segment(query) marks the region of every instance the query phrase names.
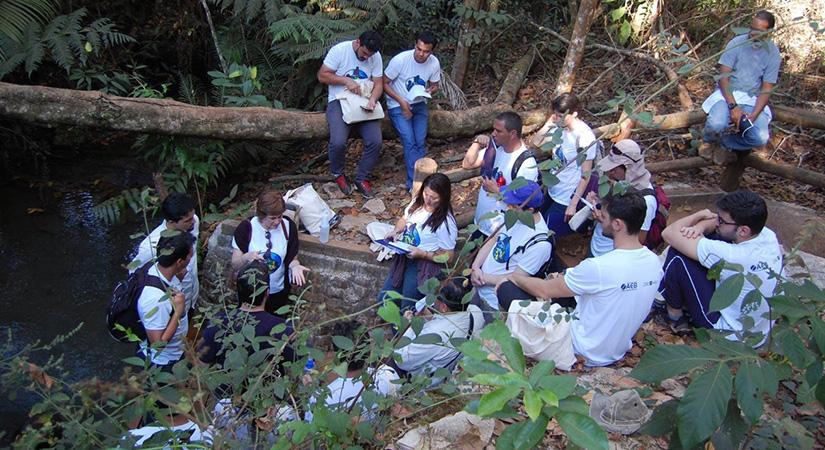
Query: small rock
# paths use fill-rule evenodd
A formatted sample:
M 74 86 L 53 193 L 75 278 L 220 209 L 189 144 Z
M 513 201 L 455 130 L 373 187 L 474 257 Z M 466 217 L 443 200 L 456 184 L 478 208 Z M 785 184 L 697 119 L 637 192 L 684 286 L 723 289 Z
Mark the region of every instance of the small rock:
M 322 194 L 328 199 L 343 199 L 347 197 L 341 191 L 337 183 L 333 182 L 329 182 L 322 185 L 320 189 Z
M 367 210 L 374 214 L 378 214 L 383 213 L 386 209 L 384 202 L 379 199 L 375 198 L 368 201 L 364 204 L 362 208 Z
M 337 213 L 342 209 L 346 208 L 350 208 L 355 206 L 356 202 L 345 198 L 340 199 L 331 199 L 327 200 L 327 204 L 331 209 Z
M 375 217 L 369 214 L 360 214 L 356 216 L 350 215 L 345 215 L 341 221 L 338 228 L 343 232 L 357 231 L 362 233 L 366 233 L 366 225 L 375 221 Z
M 429 425 L 419 427 L 408 432 L 395 444 L 399 450 L 438 450 L 452 448 L 471 450 L 481 448 L 488 444 L 492 436 L 495 424 L 494 419 L 485 419 L 462 411 L 454 415 L 445 417 Z
M 665 392 L 665 393 L 675 398 L 682 398 L 684 395 L 686 389 L 683 385 L 671 378 L 663 381 L 662 380 L 661 387 Z

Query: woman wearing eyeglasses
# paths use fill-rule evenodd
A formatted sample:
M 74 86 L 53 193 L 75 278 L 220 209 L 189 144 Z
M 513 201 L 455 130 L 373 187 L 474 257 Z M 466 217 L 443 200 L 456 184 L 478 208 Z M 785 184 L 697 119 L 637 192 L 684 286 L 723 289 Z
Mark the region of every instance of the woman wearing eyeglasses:
M 537 145 L 552 141 L 557 129 L 561 127 L 561 141 L 553 151 L 555 159 L 560 160 L 561 166 L 556 175 L 559 181 L 556 185 L 548 187 L 548 193 L 545 197 L 542 213 L 546 220 L 549 228 L 555 232 L 558 237 L 573 233 L 567 223 L 577 211 L 576 206 L 587 185 L 587 175 L 592 168 L 597 150 L 596 138 L 589 125 L 580 119 L 581 104 L 576 94 L 564 93 L 552 101 L 552 116 L 537 133 L 535 140 L 542 139 Z M 586 154 L 585 159 L 580 167 L 576 160 L 580 151 Z
M 597 167 L 613 181 L 625 181 L 642 193 L 646 204 L 646 215 L 638 236 L 640 243 L 644 243 L 656 213 L 658 205 L 651 181 L 651 174 L 646 168 L 640 147 L 634 140 L 624 139 L 613 144 L 609 154 L 598 162 Z M 597 222 L 586 257 L 600 256 L 613 250 L 613 239 L 604 235 L 601 223 Z M 587 200 L 596 205 L 598 201 L 595 193 Z
M 411 252 L 404 255 L 396 255 L 392 261 L 388 278 L 378 295 L 378 303 L 383 303 L 387 297 L 387 291 L 393 291 L 399 293 L 405 297 L 401 304 L 402 309 L 410 309 L 421 296 L 417 288 L 428 279 L 439 275 L 445 264 L 434 261 L 437 256 L 445 253 L 452 259 L 458 233 L 456 222 L 451 204 L 451 182 L 445 174 L 436 173 L 428 176 L 423 182 L 413 201 L 407 208 L 403 217 L 399 218 L 393 230 L 384 237 L 389 240 L 398 240 L 411 246 Z
M 306 281 L 306 274 L 310 269 L 301 265 L 297 257 L 299 243 L 297 226 L 293 221 L 283 215 L 286 208 L 285 202 L 280 192 L 273 190 L 265 190 L 258 197 L 256 207 L 256 216 L 241 222 L 235 231 L 232 243 L 233 252 L 231 262 L 233 270 L 238 270 L 251 261 L 263 261 L 270 269 L 269 297 L 266 302 L 265 310 L 272 314 L 287 303 L 291 285 L 302 286 Z

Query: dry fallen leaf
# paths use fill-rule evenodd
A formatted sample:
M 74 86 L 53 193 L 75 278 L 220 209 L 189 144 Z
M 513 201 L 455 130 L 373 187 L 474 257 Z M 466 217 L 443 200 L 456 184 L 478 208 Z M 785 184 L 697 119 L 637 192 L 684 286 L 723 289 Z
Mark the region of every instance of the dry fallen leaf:
M 29 377 L 46 386 L 46 388 L 51 388 L 54 383 L 54 379 L 41 370 L 38 366 L 32 363 L 24 362 L 19 363 L 20 368 L 27 372 L 27 374 Z

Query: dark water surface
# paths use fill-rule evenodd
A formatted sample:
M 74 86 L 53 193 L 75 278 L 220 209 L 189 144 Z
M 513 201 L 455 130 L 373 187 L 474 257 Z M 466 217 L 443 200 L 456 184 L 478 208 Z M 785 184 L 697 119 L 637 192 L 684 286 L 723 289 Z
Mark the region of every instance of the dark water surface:
M 83 322 L 79 331 L 48 354 L 41 352 L 33 355 L 32 362 L 43 364 L 51 356 L 63 355 L 62 372 L 48 374 L 70 382 L 95 377 L 113 380 L 123 371 L 122 359 L 133 354 L 134 346 L 114 341 L 108 334 L 104 322 L 105 306 L 113 286 L 127 275 L 123 266 L 138 244 L 129 236 L 143 231 L 141 224 L 133 223 L 109 227 L 92 215 L 91 208 L 99 199 L 84 191 L 57 192 L 50 189 L 29 189 L 8 186 L 0 188 L 0 315 L 0 338 L 4 343 L 11 332 L 13 350 L 4 354 L 3 358 L 36 341 L 47 343 L 57 336 L 64 335 Z M 0 404 L 0 430 L 10 434 L 25 420 L 35 398 L 23 396 L 11 401 L 5 398 L 7 385 L 0 392 L 4 399 Z M 29 213 L 29 208 L 41 208 L 45 211 Z M 8 442 L 8 434 L 0 443 Z

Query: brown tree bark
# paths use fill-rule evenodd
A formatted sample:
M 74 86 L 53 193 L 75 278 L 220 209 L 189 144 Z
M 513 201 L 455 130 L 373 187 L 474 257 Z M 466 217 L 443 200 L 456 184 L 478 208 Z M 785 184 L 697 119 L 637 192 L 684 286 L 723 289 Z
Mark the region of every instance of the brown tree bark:
M 472 32 L 475 27 L 475 21 L 472 17 L 468 19 L 462 19 L 460 36 L 457 42 L 456 51 L 451 78 L 458 87 L 462 88 L 469 60 L 470 46 L 466 44 L 466 36 Z M 465 0 L 464 5 L 469 9 L 478 9 L 480 5 L 480 0 Z
M 585 46 L 587 36 L 594 19 L 599 0 L 582 0 L 579 7 L 574 28 L 570 39 L 566 56 L 558 78 L 554 94 L 554 98 L 564 93 L 570 92 L 573 86 L 577 70 L 578 70 Z
M 518 91 L 522 86 L 533 63 L 535 55 L 535 48 L 531 47 L 529 51 L 513 65 L 501 87 L 500 91 L 494 102 L 512 105 L 516 98 Z

